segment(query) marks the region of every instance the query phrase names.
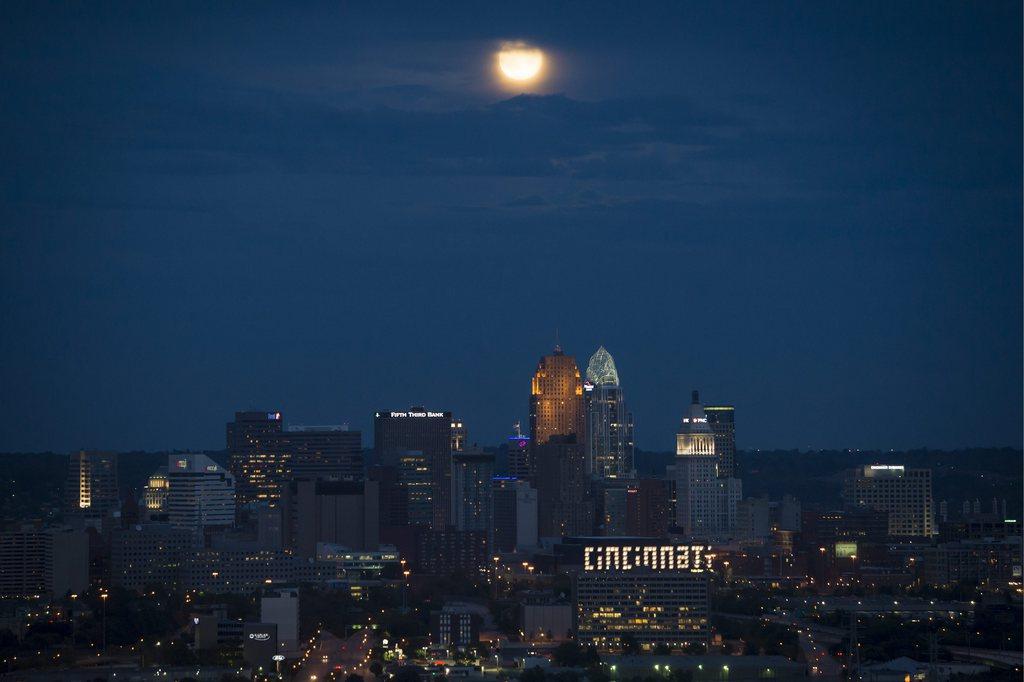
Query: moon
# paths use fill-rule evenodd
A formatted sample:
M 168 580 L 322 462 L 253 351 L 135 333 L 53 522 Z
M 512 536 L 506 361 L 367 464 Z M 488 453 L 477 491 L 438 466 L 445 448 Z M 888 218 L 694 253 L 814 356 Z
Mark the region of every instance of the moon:
M 508 79 L 519 82 L 529 81 L 537 77 L 544 65 L 544 54 L 540 49 L 521 43 L 505 43 L 498 53 L 498 65 L 503 75 Z

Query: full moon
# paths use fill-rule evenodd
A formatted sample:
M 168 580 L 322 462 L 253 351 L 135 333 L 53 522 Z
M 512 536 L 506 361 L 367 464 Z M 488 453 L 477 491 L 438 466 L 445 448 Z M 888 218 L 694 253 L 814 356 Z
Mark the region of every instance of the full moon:
M 504 44 L 498 54 L 498 64 L 501 71 L 506 77 L 514 81 L 527 81 L 537 77 L 544 64 L 544 54 L 540 49 L 528 46 L 522 43 Z

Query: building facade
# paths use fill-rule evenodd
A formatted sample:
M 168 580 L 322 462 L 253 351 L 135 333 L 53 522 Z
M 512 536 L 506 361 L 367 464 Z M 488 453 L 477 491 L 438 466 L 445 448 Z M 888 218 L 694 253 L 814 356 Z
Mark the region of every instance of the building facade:
M 705 545 L 678 545 L 634 538 L 600 542 L 588 542 L 580 547 L 583 553 L 582 570 L 576 573 L 573 583 L 577 640 L 608 651 L 620 648 L 628 635 L 648 651 L 658 644 L 681 649 L 696 643 L 706 642 L 709 633 L 710 581 L 712 566 L 711 548 Z
M 236 480 L 239 503 L 262 501 L 274 502 L 280 498 L 281 488 L 286 477 L 288 463 L 274 447 L 275 438 L 283 431 L 282 414 L 278 411 L 241 411 L 235 413 L 235 420 L 226 424 L 226 446 L 229 457 L 229 468 Z
M 440 411 L 429 411 L 422 407 L 415 406 L 405 411 L 379 411 L 375 413 L 374 429 L 376 463 L 399 466 L 402 453 L 419 452 L 423 457 L 429 479 L 430 518 L 426 522 L 436 529 L 444 529 L 449 524 L 452 429 L 452 417 L 450 412 Z M 422 520 L 414 511 L 414 501 L 410 498 L 410 523 L 418 523 Z
M 730 405 L 708 405 L 704 408 L 708 424 L 714 436 L 716 457 L 718 458 L 718 473 L 721 478 L 737 477 L 735 460 L 736 445 L 735 436 L 735 408 Z
M 633 418 L 627 409 L 614 359 L 602 345 L 589 360 L 584 385 L 584 398 L 586 414 L 587 431 L 585 440 L 588 454 L 588 472 L 598 479 L 635 477 L 634 454 Z
M 297 479 L 288 484 L 283 504 L 285 547 L 303 557 L 314 557 L 319 543 L 330 543 L 347 547 L 353 550 L 374 550 L 380 545 L 379 483 L 375 481 L 339 481 L 323 479 Z
M 530 437 L 533 446 L 542 446 L 555 436 L 574 436 L 582 445 L 586 434 L 586 422 L 583 397 L 583 386 L 580 371 L 573 357 L 565 354 L 557 345 L 552 354 L 541 357 L 532 379 L 529 407 L 530 417 Z
M 453 453 L 452 471 L 451 524 L 455 530 L 466 531 L 483 531 L 487 533 L 489 546 L 493 546 L 494 515 L 493 477 L 494 473 L 494 456 L 484 452 L 478 448 L 471 448 L 461 452 Z
M 235 517 L 235 481 L 231 474 L 204 454 L 181 454 L 168 456 L 168 463 L 166 508 L 169 522 L 173 527 L 186 529 L 201 534 L 207 527 L 232 527 Z
M 549 538 L 592 534 L 595 526 L 595 506 L 591 488 L 591 480 L 586 471 L 586 453 L 583 445 L 577 442 L 575 436 L 556 436 L 548 439 L 546 443 L 535 447 L 537 467 L 536 478 L 538 501 L 539 536 Z
M 932 473 L 930 469 L 908 469 L 901 465 L 873 464 L 848 471 L 844 482 L 843 495 L 845 507 L 855 509 L 870 509 L 888 512 L 888 531 L 890 536 L 901 537 L 929 537 L 936 533 L 932 494 Z
M 65 509 L 70 516 L 95 521 L 102 520 L 120 509 L 120 503 L 118 491 L 117 454 L 112 452 L 80 451 L 70 454 L 68 472 L 65 488 Z

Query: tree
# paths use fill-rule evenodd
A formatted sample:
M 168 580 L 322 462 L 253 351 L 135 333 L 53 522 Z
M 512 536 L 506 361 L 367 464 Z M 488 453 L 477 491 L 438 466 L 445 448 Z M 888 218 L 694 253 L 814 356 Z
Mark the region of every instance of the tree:
M 383 671 L 383 667 L 380 661 L 375 660 L 370 663 L 369 668 L 370 672 L 375 676 L 379 677 Z
M 400 669 L 395 676 L 395 682 L 421 682 L 421 677 L 417 668 L 409 666 L 407 666 Z
M 670 655 L 670 650 L 668 646 L 664 643 L 660 643 L 655 646 L 653 650 L 653 654 L 658 655 Z
M 520 682 L 546 682 L 547 676 L 544 670 L 538 666 L 534 666 L 522 672 L 519 677 Z
M 363 677 L 354 673 L 349 675 L 345 678 L 345 682 L 363 682 Z

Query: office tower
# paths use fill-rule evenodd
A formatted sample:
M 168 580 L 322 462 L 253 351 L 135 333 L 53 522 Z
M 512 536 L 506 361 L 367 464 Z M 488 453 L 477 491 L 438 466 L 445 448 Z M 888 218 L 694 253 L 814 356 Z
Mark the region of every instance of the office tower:
M 714 435 L 716 455 L 718 459 L 718 475 L 722 478 L 736 477 L 735 456 L 735 434 L 734 407 L 730 405 L 709 405 L 704 408 L 708 423 Z
M 493 546 L 495 552 L 511 552 L 535 548 L 538 544 L 538 508 L 537 491 L 525 480 L 520 480 L 513 477 L 495 477 L 493 481 L 494 517 Z
M 634 476 L 633 418 L 626 408 L 617 370 L 612 357 L 602 345 L 590 359 L 586 372 L 586 380 L 583 386 L 587 428 L 586 443 L 588 454 L 588 472 L 598 478 L 621 478 Z
M 509 436 L 507 443 L 508 453 L 508 475 L 518 478 L 529 478 L 534 470 L 532 463 L 532 451 L 530 447 L 530 437 L 521 433 L 519 422 L 515 422 L 513 435 Z
M 453 418 L 451 425 L 451 452 L 461 452 L 466 446 L 467 430 L 462 420 Z
M 709 425 L 707 416 L 699 399 L 699 392 L 695 390 L 692 393 L 692 400 L 687 412 L 683 417 L 681 427 L 677 434 L 677 463 L 680 456 L 710 456 L 715 457 L 715 437 Z
M 70 593 L 84 592 L 89 586 L 89 551 L 87 531 L 69 528 L 40 528 L 27 526 L 22 529 L 0 533 L 0 596 L 19 599 L 45 597 L 59 599 Z
M 294 587 L 265 589 L 260 597 L 260 622 L 264 624 L 272 624 L 277 626 L 277 636 L 278 654 L 296 655 L 300 650 L 299 631 L 299 589 Z
M 433 525 L 434 517 L 434 480 L 430 460 L 420 451 L 405 451 L 398 454 L 397 473 L 398 484 L 404 493 L 407 525 L 429 527 Z
M 144 491 L 144 505 L 148 514 L 158 515 L 166 512 L 166 501 L 168 490 L 168 471 L 166 466 L 160 466 L 148 479 Z
M 593 533 L 595 508 L 590 490 L 590 479 L 586 473 L 586 454 L 583 445 L 577 441 L 574 435 L 567 436 L 553 435 L 545 443 L 535 447 L 537 458 L 536 482 L 538 497 L 539 533 L 540 537 L 553 537 L 589 535 Z
M 226 424 L 226 445 L 229 456 L 229 467 L 237 483 L 238 501 L 242 504 L 260 500 L 274 502 L 280 497 L 281 486 L 287 475 L 287 463 L 273 447 L 274 440 L 282 431 L 282 416 L 280 412 L 254 411 L 235 412 L 235 420 Z
M 719 504 L 719 492 L 716 459 L 713 455 L 692 455 L 677 458 L 675 467 L 677 486 L 676 524 L 689 538 L 708 539 L 718 534 Z
M 674 468 L 676 484 L 676 523 L 688 536 L 704 539 L 728 536 L 736 525 L 736 505 L 742 497 L 742 489 L 740 481 L 734 478 L 719 478 L 716 438 L 708 423 L 708 418 L 699 400 L 699 393 L 693 390 L 691 404 L 683 418 L 677 437 L 677 450 Z
M 345 425 L 314 426 L 288 425 L 280 432 L 269 437 L 270 448 L 284 461 L 288 461 L 287 470 L 292 478 L 327 478 L 341 480 L 360 480 L 364 478 L 361 432 L 351 430 Z
M 449 524 L 450 503 L 451 447 L 452 434 L 451 429 L 452 418 L 450 412 L 428 411 L 421 407 L 413 407 L 406 411 L 382 411 L 375 413 L 375 445 L 376 463 L 386 465 L 398 465 L 401 453 L 417 451 L 425 458 L 430 480 L 431 526 L 437 529 L 444 529 Z M 413 514 L 412 502 L 410 498 L 410 517 Z M 410 518 L 410 523 L 420 522 Z
M 627 534 L 632 536 L 651 537 L 661 537 L 667 535 L 670 518 L 668 483 L 664 480 L 647 478 L 631 481 L 627 490 L 626 502 Z
M 117 454 L 110 452 L 81 451 L 70 454 L 68 473 L 65 488 L 65 506 L 71 516 L 93 520 L 100 520 L 112 514 L 120 508 L 118 491 Z
M 586 433 L 586 424 L 583 401 L 583 389 L 580 372 L 573 357 L 565 354 L 557 345 L 552 354 L 541 357 L 532 380 L 530 402 L 530 435 L 533 446 L 542 446 L 554 436 L 573 436 L 582 446 Z
M 932 473 L 930 469 L 907 469 L 902 465 L 892 465 L 874 464 L 848 471 L 844 482 L 843 493 L 844 504 L 849 508 L 865 508 L 888 512 L 888 531 L 891 536 L 929 537 L 935 533 L 932 499 Z
M 354 550 L 376 549 L 380 545 L 379 512 L 379 484 L 375 481 L 338 481 L 322 479 L 300 479 L 289 482 L 283 499 L 285 547 L 303 557 L 315 557 L 317 543 L 329 543 L 344 546 Z
M 575 574 L 573 592 L 575 599 L 577 638 L 581 643 L 594 645 L 604 650 L 623 646 L 625 637 L 630 637 L 646 650 L 661 643 L 673 649 L 706 642 L 709 632 L 711 548 L 703 545 L 679 545 L 668 543 L 635 544 L 636 540 L 624 539 L 588 540 L 579 547 L 583 555 L 580 560 L 583 569 Z
M 612 480 L 612 485 L 602 485 L 599 489 L 602 494 L 601 523 L 603 536 L 623 536 L 628 535 L 627 501 L 628 487 L 625 483 Z
M 204 454 L 181 454 L 168 456 L 168 463 L 166 509 L 171 527 L 187 529 L 199 534 L 208 527 L 228 527 L 234 525 L 235 509 L 235 481 L 231 474 Z
M 493 546 L 493 491 L 494 457 L 478 448 L 470 448 L 464 451 L 453 453 L 451 482 L 452 487 L 451 504 L 451 525 L 456 531 L 483 531 L 488 534 L 488 547 Z

